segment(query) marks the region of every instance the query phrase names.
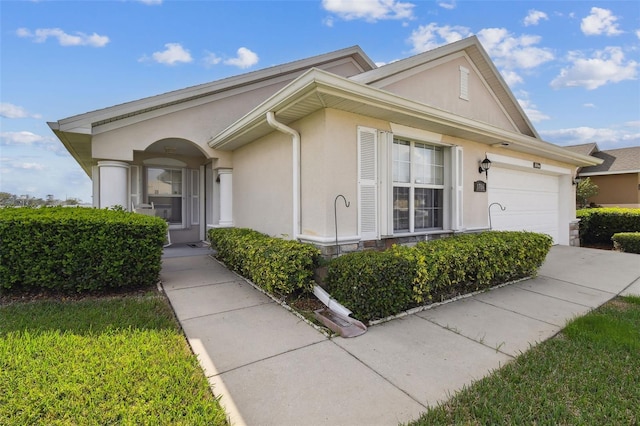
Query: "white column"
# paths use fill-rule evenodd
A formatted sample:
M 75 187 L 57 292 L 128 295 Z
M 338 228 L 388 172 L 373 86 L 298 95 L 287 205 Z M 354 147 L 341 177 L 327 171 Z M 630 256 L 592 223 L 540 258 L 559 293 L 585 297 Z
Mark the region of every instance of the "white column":
M 99 208 L 105 208 L 119 205 L 128 210 L 129 201 L 128 198 L 128 178 L 127 178 L 129 166 L 127 163 L 119 161 L 98 161 L 99 177 Z
M 232 169 L 225 168 L 217 170 L 220 181 L 220 214 L 219 227 L 229 227 L 233 226 L 233 205 L 232 188 Z

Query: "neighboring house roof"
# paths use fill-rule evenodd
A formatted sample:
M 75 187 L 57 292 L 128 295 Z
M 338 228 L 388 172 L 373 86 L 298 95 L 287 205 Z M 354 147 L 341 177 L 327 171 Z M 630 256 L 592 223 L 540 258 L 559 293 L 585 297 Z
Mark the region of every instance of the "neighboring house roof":
M 581 176 L 589 176 L 613 174 L 634 173 L 640 173 L 640 146 L 635 147 L 631 147 L 593 152 L 592 156 L 603 160 L 602 164 L 582 168 L 579 174 Z
M 585 144 L 575 145 L 569 146 L 565 146 L 564 148 L 577 153 L 584 155 L 590 155 L 594 152 L 596 152 L 599 150 L 597 144 L 595 143 L 587 143 Z
M 391 63 L 361 74 L 351 77 L 352 80 L 376 87 L 377 82 L 397 74 L 422 65 L 426 63 L 431 63 L 439 59 L 456 53 L 463 52 L 468 56 L 504 108 L 506 112 L 513 121 L 521 133 L 532 137 L 539 138 L 539 136 L 523 110 L 482 46 L 476 36 L 472 36 L 402 60 Z

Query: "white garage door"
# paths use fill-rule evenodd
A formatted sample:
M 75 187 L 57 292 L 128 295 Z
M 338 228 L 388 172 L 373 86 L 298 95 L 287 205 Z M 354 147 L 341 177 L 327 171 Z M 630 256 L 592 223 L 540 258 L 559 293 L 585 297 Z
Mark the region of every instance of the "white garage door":
M 557 176 L 498 167 L 493 167 L 489 170 L 488 183 L 488 195 L 489 203 L 499 203 L 507 209 L 503 211 L 497 205 L 491 206 L 491 218 L 493 230 L 511 230 L 515 231 L 524 230 L 549 234 L 557 245 L 559 236 L 558 226 L 559 220 L 559 180 Z

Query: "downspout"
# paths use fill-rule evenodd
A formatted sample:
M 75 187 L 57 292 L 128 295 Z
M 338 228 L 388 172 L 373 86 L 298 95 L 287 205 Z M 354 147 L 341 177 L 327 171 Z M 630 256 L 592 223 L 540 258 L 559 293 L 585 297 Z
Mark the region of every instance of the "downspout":
M 293 175 L 292 179 L 293 193 L 293 239 L 297 240 L 300 234 L 300 133 L 276 120 L 274 112 L 270 111 L 266 115 L 267 123 L 273 128 L 292 137 L 292 157 Z

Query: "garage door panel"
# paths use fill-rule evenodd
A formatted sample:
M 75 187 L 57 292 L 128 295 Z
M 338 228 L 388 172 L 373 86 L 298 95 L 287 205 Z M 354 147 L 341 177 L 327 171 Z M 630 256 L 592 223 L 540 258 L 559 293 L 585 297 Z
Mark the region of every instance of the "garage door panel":
M 559 234 L 558 226 L 559 210 L 559 181 L 557 176 L 547 175 L 539 173 L 495 167 L 490 172 L 488 183 L 489 203 L 499 202 L 507 210 L 503 211 L 497 206 L 491 208 L 492 229 L 517 231 L 524 230 L 549 234 L 557 243 Z

